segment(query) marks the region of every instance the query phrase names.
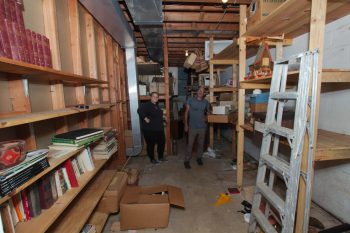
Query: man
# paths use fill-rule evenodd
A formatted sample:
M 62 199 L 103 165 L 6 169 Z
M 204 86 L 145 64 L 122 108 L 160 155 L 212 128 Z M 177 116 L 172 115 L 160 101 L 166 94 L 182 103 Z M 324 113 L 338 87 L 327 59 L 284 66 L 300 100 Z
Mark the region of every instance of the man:
M 193 144 L 194 144 L 196 137 L 198 137 L 197 142 L 198 142 L 197 153 L 196 157 L 198 165 L 202 166 L 203 164 L 202 157 L 206 131 L 207 127 L 207 114 L 210 110 L 210 106 L 208 101 L 204 98 L 204 94 L 205 90 L 204 87 L 199 87 L 196 97 L 189 98 L 186 105 L 184 122 L 185 132 L 188 132 L 188 143 L 187 152 L 185 156 L 184 165 L 187 170 L 191 168 L 190 162 L 192 155 Z
M 149 158 L 151 163 L 156 164 L 160 161 L 165 162 L 166 160 L 163 155 L 164 154 L 165 140 L 163 118 L 163 112 L 158 105 L 159 96 L 157 92 L 151 92 L 151 101 L 141 104 L 138 110 L 138 115 L 139 113 L 142 128 L 144 137 L 147 145 L 147 154 Z M 155 144 L 157 144 L 158 160 L 155 159 L 154 154 Z

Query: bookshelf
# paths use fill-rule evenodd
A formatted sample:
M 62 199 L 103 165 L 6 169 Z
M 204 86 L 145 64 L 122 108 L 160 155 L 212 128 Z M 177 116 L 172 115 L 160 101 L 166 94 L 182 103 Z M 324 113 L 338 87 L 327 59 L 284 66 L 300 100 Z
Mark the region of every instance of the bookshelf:
M 15 227 L 16 232 L 37 232 L 54 231 L 62 221 L 65 227 L 64 232 L 79 232 L 89 218 L 112 178 L 113 173 L 106 169 L 115 169 L 126 161 L 124 131 L 127 127 L 127 119 L 129 114 L 126 108 L 128 104 L 125 69 L 125 56 L 124 51 L 112 37 L 77 0 L 47 1 L 38 1 L 24 0 L 22 10 L 25 28 L 45 36 L 50 39 L 50 47 L 53 68 L 44 67 L 8 58 L 0 57 L 0 141 L 19 139 L 25 140 L 27 150 L 46 148 L 50 143 L 50 139 L 57 134 L 81 128 L 98 128 L 109 127 L 117 129 L 119 146 L 118 153 L 114 154 L 109 160 L 95 160 L 95 170 L 83 174 L 78 179 L 79 187 L 71 189 L 64 194 L 47 210 L 42 210 L 41 214 L 27 222 L 17 223 Z M 50 167 L 34 177 L 8 195 L 0 199 L 0 205 L 4 205 L 15 195 L 28 188 L 33 184 L 63 165 L 65 161 L 77 155 L 82 150 L 78 148 L 74 151 L 69 152 L 58 158 L 49 158 Z M 79 224 L 72 225 L 68 223 L 74 212 L 79 212 L 79 216 L 75 215 L 79 220 Z M 70 106 L 85 105 L 89 109 L 81 109 Z M 85 203 L 83 215 L 81 212 L 80 200 Z
M 17 224 L 15 229 L 17 233 L 32 232 L 44 232 L 48 230 L 51 225 L 55 222 L 66 209 L 74 200 L 78 195 L 89 183 L 96 175 L 107 161 L 108 160 L 96 160 L 95 163 L 95 169 L 90 172 L 86 172 L 85 174 L 78 178 L 79 187 L 68 190 L 64 195 L 58 198 L 54 204 L 50 208 L 46 210 L 42 210 L 42 213 L 38 216 L 34 218 L 27 222 L 21 222 Z M 100 182 L 105 178 L 103 175 L 102 177 L 103 179 L 99 179 L 102 175 L 99 175 L 96 180 Z M 102 194 L 107 187 L 106 185 L 105 189 L 101 189 Z M 61 231 L 64 232 L 73 232 L 69 230 L 70 231 Z M 78 218 L 73 220 L 78 221 Z M 108 179 L 105 180 L 108 182 Z

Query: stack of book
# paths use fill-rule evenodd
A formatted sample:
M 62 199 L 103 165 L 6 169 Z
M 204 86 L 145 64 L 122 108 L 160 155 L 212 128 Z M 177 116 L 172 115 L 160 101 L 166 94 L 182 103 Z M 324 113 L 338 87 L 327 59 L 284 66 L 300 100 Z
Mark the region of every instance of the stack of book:
M 102 140 L 95 145 L 92 150 L 93 155 L 94 159 L 109 159 L 118 149 L 118 143 L 116 139 L 116 130 L 108 130 L 104 135 L 103 140 Z
M 41 172 L 50 166 L 47 158 L 48 150 L 38 150 L 31 152 L 27 153 L 26 158 L 23 162 L 15 166 L 1 171 L 0 174 L 0 196 L 3 197 L 23 184 L 33 177 Z
M 52 146 L 49 146 L 50 149 L 54 149 L 58 150 L 61 149 L 65 150 L 70 148 L 75 149 L 79 148 L 80 147 L 85 146 L 100 139 L 104 136 L 103 130 L 101 129 L 89 128 L 85 128 L 81 129 L 67 132 L 62 134 L 55 135 L 52 139 Z
M 41 66 L 52 67 L 52 60 L 50 48 L 49 39 L 45 36 L 25 28 L 22 10 L 23 7 L 19 0 L 0 0 L 0 56 L 25 62 Z

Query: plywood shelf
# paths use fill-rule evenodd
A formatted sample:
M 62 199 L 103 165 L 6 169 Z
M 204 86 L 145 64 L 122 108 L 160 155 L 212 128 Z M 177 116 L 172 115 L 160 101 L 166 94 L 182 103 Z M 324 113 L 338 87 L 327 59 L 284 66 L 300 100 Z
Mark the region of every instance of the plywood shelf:
M 41 81 L 61 81 L 82 84 L 105 84 L 109 82 L 104 81 L 70 73 L 53 69 L 52 68 L 44 67 L 39 66 L 23 62 L 2 57 L 0 57 L 0 71 L 3 72 L 22 75 L 26 75 L 24 78 L 36 80 Z
M 311 1 L 307 0 L 287 0 L 285 3 L 281 4 L 278 8 L 273 11 L 266 17 L 260 22 L 256 24 L 251 26 L 248 23 L 247 31 L 243 36 L 280 36 L 284 33 L 285 38 L 294 38 L 303 34 L 310 31 L 310 23 Z M 342 17 L 350 13 L 350 1 L 328 1 L 326 19 L 326 23 L 329 23 Z
M 212 92 L 235 92 L 238 90 L 234 87 L 220 86 L 222 87 L 217 87 L 209 88 L 209 91 Z
M 140 101 L 151 100 L 151 96 L 144 96 L 140 95 L 139 98 Z M 159 100 L 164 100 L 165 98 L 165 96 L 163 95 L 159 95 Z
M 350 70 L 342 69 L 323 69 L 322 74 L 322 83 L 350 83 Z M 255 88 L 264 89 L 269 89 L 272 77 L 270 75 L 269 77 L 259 78 L 249 80 L 245 80 L 240 82 L 240 88 L 243 89 L 257 89 Z M 296 71 L 290 71 L 292 72 L 288 72 L 288 82 L 291 86 L 292 85 L 297 82 L 298 78 L 298 72 Z
M 0 129 L 14 126 L 19 125 L 35 122 L 49 119 L 61 117 L 76 114 L 83 112 L 94 111 L 94 110 L 103 109 L 109 109 L 111 106 L 111 104 L 98 104 L 94 105 L 89 105 L 89 109 L 68 108 L 57 110 L 33 113 L 26 114 L 22 114 L 10 117 L 0 117 Z
M 29 232 L 27 233 L 38 232 L 44 232 L 48 230 L 52 224 L 56 221 L 69 205 L 84 188 L 103 166 L 107 160 L 94 160 L 95 165 L 95 169 L 91 172 L 87 172 L 78 178 L 79 187 L 68 190 L 64 195 L 57 199 L 57 201 L 50 208 L 46 210 L 42 210 L 41 214 L 27 222 L 21 222 L 16 225 L 15 229 L 16 233 L 22 233 Z M 105 171 L 93 182 L 93 186 L 96 186 L 96 182 L 104 183 L 108 180 L 105 174 L 107 172 Z M 91 195 L 90 188 L 81 196 L 85 196 L 87 194 Z M 79 222 L 80 216 L 73 220 Z M 60 232 L 74 232 L 70 230 L 65 231 Z M 80 215 L 86 214 L 85 212 L 81 212 Z M 85 203 L 85 205 L 89 205 L 89 203 Z M 68 217 L 68 214 L 63 216 Z M 103 193 L 105 189 L 101 192 Z M 92 195 L 95 196 L 95 194 Z
M 350 136 L 348 135 L 340 134 L 328 131 L 322 130 L 318 130 L 317 144 L 316 151 L 316 156 L 314 160 L 315 161 L 339 160 L 344 159 L 350 159 Z M 251 132 L 254 132 L 254 126 L 249 123 L 245 124 L 240 126 L 240 127 Z M 286 141 L 282 140 L 281 143 L 288 144 Z
M 60 233 L 64 232 L 77 233 L 81 232 L 81 230 L 87 222 L 93 211 L 116 173 L 116 170 L 105 170 L 89 185 L 82 195 L 76 200 L 75 205 L 68 209 L 65 214 L 62 218 L 58 220 L 52 228 L 50 228 L 50 232 L 56 232 Z

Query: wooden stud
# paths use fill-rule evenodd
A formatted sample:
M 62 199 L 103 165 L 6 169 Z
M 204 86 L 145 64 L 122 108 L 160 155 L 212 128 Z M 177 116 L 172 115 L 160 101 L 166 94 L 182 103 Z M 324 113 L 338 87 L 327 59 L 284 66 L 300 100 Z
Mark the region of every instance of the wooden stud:
M 163 37 L 164 55 L 164 75 L 165 93 L 165 97 L 166 117 L 166 123 L 167 121 L 166 128 L 166 143 L 167 155 L 171 155 L 172 153 L 172 141 L 170 129 L 170 99 L 169 90 L 170 92 L 169 85 L 169 79 L 168 60 L 168 44 L 167 37 L 165 36 Z
M 317 87 L 318 92 L 316 95 L 317 104 L 316 102 L 316 112 L 319 113 L 320 96 L 322 77 L 323 52 L 324 44 L 324 39 L 325 25 L 327 5 L 327 1 L 319 0 L 312 0 L 311 11 L 310 29 L 309 46 L 309 50 L 313 50 L 317 48 L 320 50 L 318 61 L 318 73 L 319 77 Z M 302 232 L 305 207 L 305 202 L 311 202 L 311 194 L 310 196 L 310 200 L 306 200 L 305 194 L 306 190 L 306 184 L 304 179 L 300 178 L 299 183 L 298 203 L 297 208 L 296 225 L 295 232 Z M 307 168 L 308 141 L 309 141 L 308 135 L 306 132 L 305 136 L 301 169 L 301 171 L 305 172 Z M 316 114 L 314 133 L 314 145 L 317 145 L 318 126 L 319 114 Z M 317 150 L 314 150 L 313 158 L 317 157 L 315 154 Z
M 239 126 L 244 124 L 245 94 L 245 89 L 239 89 L 238 96 L 238 121 L 236 127 L 238 133 L 237 138 L 237 187 L 241 189 L 243 184 L 243 169 L 244 147 L 244 130 Z M 245 37 L 242 36 L 246 31 L 246 15 L 247 5 L 240 5 L 240 27 L 239 34 L 240 32 L 239 43 L 239 81 L 244 81 L 246 62 L 246 52 Z
M 74 0 L 68 0 L 68 6 L 70 37 L 70 43 L 73 66 L 73 70 L 74 74 L 82 75 L 83 73 L 82 63 L 81 50 L 81 42 L 80 44 L 81 38 L 80 25 L 79 20 L 78 1 Z M 79 85 L 75 87 L 75 91 L 76 99 L 77 104 L 85 104 L 85 98 L 84 87 Z M 84 126 L 85 124 L 87 128 L 87 121 L 85 121 Z

